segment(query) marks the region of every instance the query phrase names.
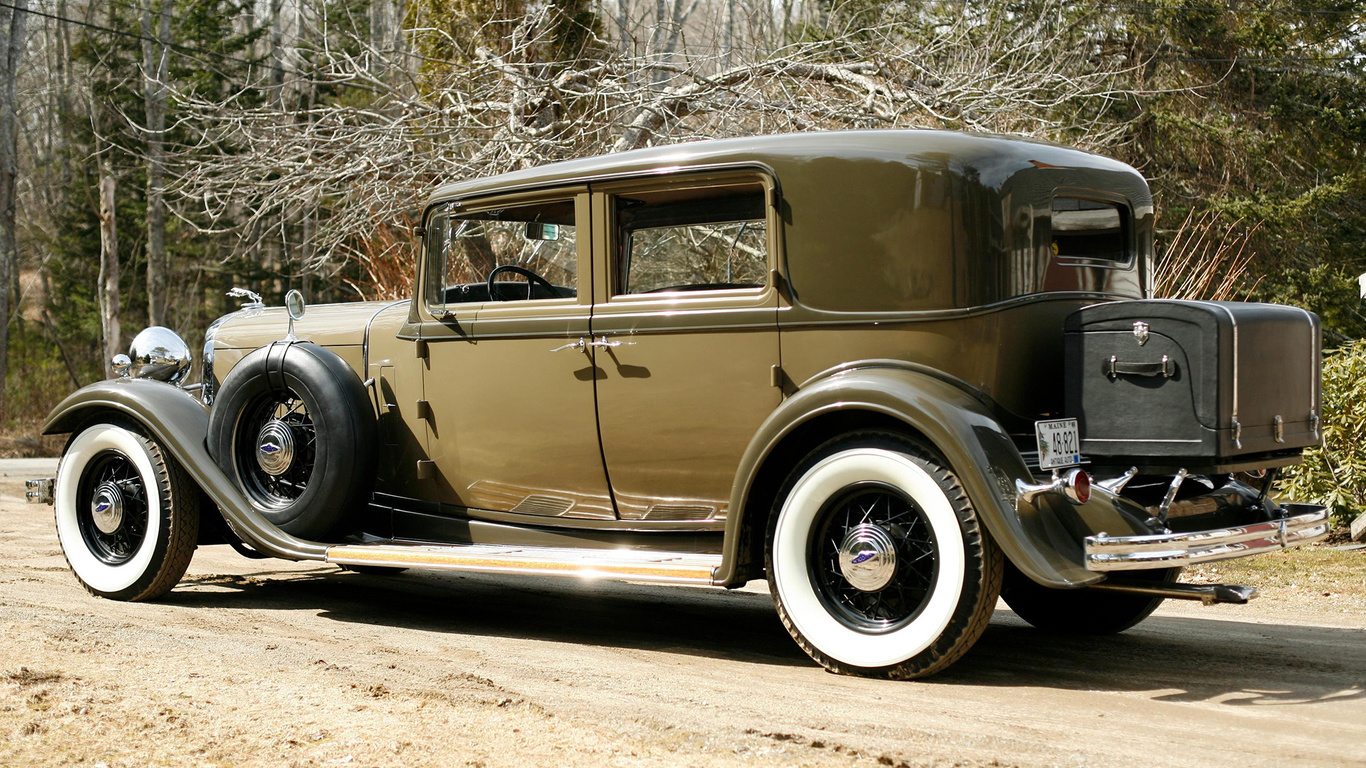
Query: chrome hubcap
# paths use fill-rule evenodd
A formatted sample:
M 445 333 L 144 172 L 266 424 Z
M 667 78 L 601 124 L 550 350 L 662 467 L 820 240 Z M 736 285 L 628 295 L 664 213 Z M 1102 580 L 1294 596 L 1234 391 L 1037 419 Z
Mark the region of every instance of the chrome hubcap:
M 97 529 L 104 534 L 113 534 L 118 530 L 123 520 L 124 512 L 124 501 L 122 492 L 117 485 L 111 482 L 103 482 L 97 488 L 91 504 L 92 521 Z
M 838 551 L 838 562 L 841 573 L 850 585 L 861 591 L 870 592 L 881 590 L 890 583 L 896 572 L 896 546 L 890 535 L 880 526 L 865 523 L 857 526 L 848 532 Z
M 288 425 L 278 420 L 270 420 L 262 427 L 256 442 L 256 459 L 261 470 L 271 476 L 278 476 L 287 472 L 293 461 L 295 451 L 293 435 Z

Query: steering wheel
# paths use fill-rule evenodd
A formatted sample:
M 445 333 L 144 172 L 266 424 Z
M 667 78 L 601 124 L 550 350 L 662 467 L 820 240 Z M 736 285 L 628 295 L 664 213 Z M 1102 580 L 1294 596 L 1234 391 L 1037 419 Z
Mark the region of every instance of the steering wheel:
M 513 272 L 525 276 L 528 281 L 527 300 L 532 299 L 533 285 L 539 284 L 546 288 L 551 298 L 558 296 L 559 292 L 553 284 L 531 270 L 515 264 L 509 264 L 496 267 L 488 274 L 487 285 L 488 294 L 491 300 L 508 300 L 500 297 L 495 291 L 495 277 L 504 272 Z

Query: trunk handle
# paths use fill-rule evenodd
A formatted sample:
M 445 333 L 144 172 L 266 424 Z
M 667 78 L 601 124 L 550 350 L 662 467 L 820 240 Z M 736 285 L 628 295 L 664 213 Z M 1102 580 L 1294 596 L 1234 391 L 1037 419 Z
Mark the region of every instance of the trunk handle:
M 1119 362 L 1116 356 L 1111 355 L 1108 362 L 1107 374 L 1112 379 L 1122 375 L 1135 376 L 1161 376 L 1165 378 L 1170 378 L 1176 374 L 1177 370 L 1176 362 L 1170 360 L 1169 356 L 1164 354 L 1160 362 Z

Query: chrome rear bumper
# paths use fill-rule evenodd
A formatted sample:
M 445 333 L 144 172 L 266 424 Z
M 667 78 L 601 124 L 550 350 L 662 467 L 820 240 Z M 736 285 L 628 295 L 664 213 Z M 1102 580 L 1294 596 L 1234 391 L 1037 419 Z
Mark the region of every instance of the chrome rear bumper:
M 1112 537 L 1102 534 L 1086 537 L 1084 546 L 1085 566 L 1090 571 L 1137 570 L 1181 566 L 1253 555 L 1295 547 L 1327 537 L 1329 529 L 1327 509 L 1318 505 L 1282 504 L 1287 516 L 1282 519 L 1223 529 L 1178 533 Z

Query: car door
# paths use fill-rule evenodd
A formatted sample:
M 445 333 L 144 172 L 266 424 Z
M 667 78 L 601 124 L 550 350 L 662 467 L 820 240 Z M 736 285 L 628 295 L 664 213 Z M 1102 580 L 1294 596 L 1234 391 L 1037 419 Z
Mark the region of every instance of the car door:
M 593 186 L 596 242 L 603 268 L 591 325 L 599 370 L 598 415 L 603 454 L 620 518 L 653 523 L 719 527 L 725 519 L 732 483 L 743 452 L 762 422 L 782 400 L 782 390 L 775 385 L 780 361 L 776 316 L 781 299 L 772 277 L 776 263 L 774 185 L 765 174 L 745 171 L 653 178 Z
M 443 208 L 445 235 L 432 236 L 441 219 L 428 225 L 433 244 L 426 269 L 421 336 L 427 355 L 424 379 L 430 455 L 441 502 L 527 518 L 615 518 L 599 449 L 595 411 L 592 350 L 579 341 L 588 334 L 591 297 L 590 201 L 586 188 L 464 202 Z

